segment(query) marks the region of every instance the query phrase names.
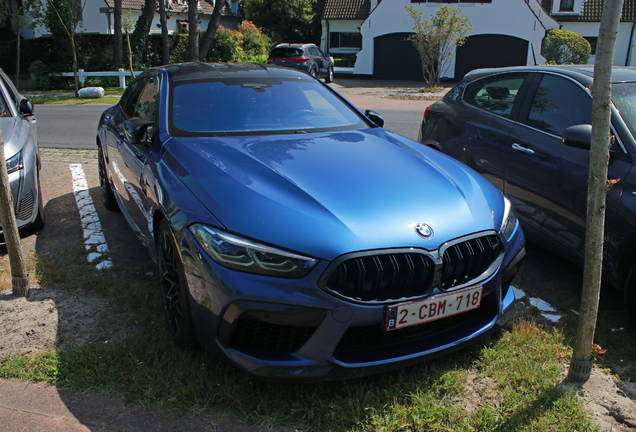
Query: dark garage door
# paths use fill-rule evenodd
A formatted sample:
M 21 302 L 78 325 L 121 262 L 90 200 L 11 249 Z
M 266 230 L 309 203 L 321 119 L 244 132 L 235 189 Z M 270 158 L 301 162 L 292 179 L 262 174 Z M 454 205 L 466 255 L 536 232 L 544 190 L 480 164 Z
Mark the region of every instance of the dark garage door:
M 463 45 L 457 48 L 455 68 L 455 80 L 460 80 L 468 72 L 474 69 L 483 68 L 513 66 L 522 66 L 527 64 L 528 46 L 528 41 L 523 39 L 511 36 L 495 34 L 486 34 L 484 35 L 476 35 L 468 37 Z
M 411 33 L 393 33 L 374 38 L 374 64 L 373 75 L 375 79 L 411 80 L 423 81 L 420 57 L 412 42 L 407 39 Z

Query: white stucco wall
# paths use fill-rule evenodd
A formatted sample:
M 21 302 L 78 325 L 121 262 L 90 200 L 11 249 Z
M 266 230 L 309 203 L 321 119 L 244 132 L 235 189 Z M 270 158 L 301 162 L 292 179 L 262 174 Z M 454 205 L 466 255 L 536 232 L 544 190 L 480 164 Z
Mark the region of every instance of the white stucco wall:
M 358 33 L 364 21 L 362 20 L 329 20 L 329 26 L 326 20 L 322 20 L 321 46 L 320 47 L 325 53 L 329 52 L 344 53 L 355 53 L 360 50 L 356 48 L 337 48 L 331 49 L 328 45 L 328 40 L 327 35 L 331 32 Z
M 633 23 L 620 23 L 619 26 L 616 44 L 615 48 L 613 64 L 617 66 L 636 66 L 636 34 L 633 35 L 630 46 L 630 36 L 635 29 Z M 585 37 L 598 37 L 600 23 L 572 23 L 564 22 L 561 29 L 571 31 Z M 595 57 L 593 54 L 589 59 L 588 64 L 594 64 Z M 629 58 L 628 59 L 628 50 L 629 51 Z
M 103 0 L 86 0 L 83 15 L 83 20 L 81 24 L 77 29 L 78 34 L 83 32 L 90 33 L 113 34 L 113 30 L 114 22 L 113 13 L 104 13 L 100 12 L 101 8 L 107 8 L 107 3 Z M 170 18 L 167 21 L 169 34 L 178 33 L 177 21 L 188 21 L 188 13 L 176 13 L 173 11 L 169 11 Z M 22 34 L 26 37 L 39 37 L 49 33 L 44 27 L 39 27 L 27 33 Z M 160 21 L 158 11 L 155 15 L 151 28 L 151 33 L 160 33 L 161 29 L 157 25 Z M 205 31 L 209 22 L 210 15 L 200 17 L 200 30 Z M 133 23 L 133 27 L 142 11 L 138 10 L 133 10 L 129 16 Z M 231 6 L 238 8 L 238 1 L 231 0 Z M 122 9 L 122 18 L 126 20 L 127 9 Z
M 559 28 L 558 23 L 547 16 L 542 10 L 536 0 L 529 0 L 531 8 L 524 0 L 492 0 L 491 4 L 466 3 L 446 5 L 458 8 L 464 16 L 469 16 L 473 29 L 471 35 L 488 34 L 500 34 L 513 36 L 529 41 L 528 56 L 528 64 L 538 63 L 542 64 L 546 61 L 540 54 L 542 40 L 545 34 L 546 28 Z M 362 50 L 358 53 L 354 73 L 359 74 L 373 74 L 374 38 L 386 34 L 408 32 L 412 32 L 413 20 L 409 17 L 405 7 L 412 5 L 417 9 L 426 13 L 435 13 L 443 3 L 412 3 L 408 0 L 384 0 L 375 9 L 361 27 L 363 42 Z M 454 57 L 444 77 L 453 78 L 454 72 Z

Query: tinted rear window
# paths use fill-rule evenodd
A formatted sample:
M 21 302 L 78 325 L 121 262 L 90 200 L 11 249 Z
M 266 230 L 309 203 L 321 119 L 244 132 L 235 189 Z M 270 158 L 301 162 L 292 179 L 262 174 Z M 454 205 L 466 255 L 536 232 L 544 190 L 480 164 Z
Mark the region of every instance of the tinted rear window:
M 271 53 L 270 57 L 299 57 L 303 55 L 303 51 L 301 49 L 293 48 L 274 48 Z
M 369 127 L 359 114 L 351 109 L 321 84 L 313 80 L 263 78 L 245 79 L 234 78 L 221 80 L 190 82 L 179 84 L 170 88 L 172 103 L 169 110 L 170 134 L 176 136 L 237 135 L 271 133 L 294 133 L 341 130 L 347 130 Z

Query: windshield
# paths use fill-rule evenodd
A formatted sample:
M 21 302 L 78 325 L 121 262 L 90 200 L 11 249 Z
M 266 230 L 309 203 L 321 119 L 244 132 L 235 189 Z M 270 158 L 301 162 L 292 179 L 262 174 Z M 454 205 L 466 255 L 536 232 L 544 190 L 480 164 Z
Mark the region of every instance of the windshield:
M 615 106 L 618 110 L 621 116 L 627 125 L 632 135 L 636 137 L 636 83 L 614 83 L 612 86 L 612 98 L 615 102 Z
M 174 136 L 196 136 L 280 133 L 295 133 L 357 129 L 369 126 L 361 116 L 346 105 L 337 97 L 317 81 L 296 79 L 284 80 L 277 78 L 232 78 L 220 80 L 178 83 L 170 88 L 171 102 L 169 111 L 170 133 Z

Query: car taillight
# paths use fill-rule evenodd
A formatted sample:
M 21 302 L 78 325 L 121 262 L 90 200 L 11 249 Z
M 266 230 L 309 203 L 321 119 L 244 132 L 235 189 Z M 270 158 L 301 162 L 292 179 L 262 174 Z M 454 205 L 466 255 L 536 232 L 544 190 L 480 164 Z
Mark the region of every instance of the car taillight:
M 303 63 L 309 60 L 308 58 L 304 58 L 300 57 L 302 58 L 293 58 L 293 60 L 294 60 L 298 63 Z
M 426 117 L 428 112 L 430 108 L 430 105 L 426 107 L 424 112 L 423 117 L 424 118 Z
M 275 60 L 271 57 L 267 59 L 268 64 L 269 62 L 273 62 Z

